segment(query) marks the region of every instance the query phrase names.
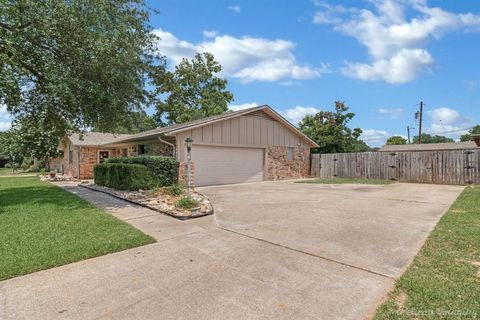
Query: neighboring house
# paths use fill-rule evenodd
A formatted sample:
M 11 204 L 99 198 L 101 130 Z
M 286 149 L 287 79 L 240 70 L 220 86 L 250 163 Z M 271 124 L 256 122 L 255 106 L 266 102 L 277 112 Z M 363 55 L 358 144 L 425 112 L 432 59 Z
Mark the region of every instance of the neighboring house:
M 194 182 L 196 186 L 296 178 L 310 176 L 310 148 L 319 146 L 311 140 L 269 106 L 265 105 L 238 111 L 226 113 L 185 123 L 160 128 L 132 135 L 118 135 L 103 133 L 94 133 L 74 134 L 65 138 L 61 147 L 65 156 L 56 163 L 56 168 L 62 172 L 83 179 L 92 178 L 94 165 L 109 157 L 147 155 L 160 155 L 175 156 L 179 163 L 180 180 L 184 180 L 187 156 L 185 139 L 193 138 L 192 155 Z
M 410 144 L 402 145 L 385 145 L 378 150 L 381 152 L 389 152 L 412 151 L 439 151 L 460 150 L 477 149 L 478 147 L 474 141 L 468 141 L 466 142 L 462 142 L 440 143 Z

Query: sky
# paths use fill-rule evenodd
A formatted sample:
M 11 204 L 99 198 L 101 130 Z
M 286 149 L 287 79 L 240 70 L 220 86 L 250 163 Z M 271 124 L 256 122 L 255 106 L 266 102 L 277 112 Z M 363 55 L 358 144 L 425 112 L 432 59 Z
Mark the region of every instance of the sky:
M 148 5 L 160 12 L 150 18 L 154 31 L 160 38 L 157 46 L 160 53 L 167 57 L 170 69 L 183 58 L 191 58 L 197 52 L 211 52 L 224 68 L 220 76 L 228 78 L 228 88 L 236 97 L 229 108 L 234 110 L 267 103 L 296 125 L 305 115 L 324 110 L 334 110 L 334 101 L 344 101 L 356 115 L 349 125 L 364 130 L 362 137 L 370 146 L 381 146 L 390 135 L 407 135 L 406 126 L 413 127 L 412 135 L 418 133 L 418 123 L 414 117 L 420 101 L 424 101 L 424 133 L 445 135 L 456 139 L 480 121 L 480 1 L 462 0 L 451 1 L 391 0 L 325 1 L 321 0 L 244 1 L 216 0 L 203 1 L 193 0 L 151 1 Z M 0 131 L 10 126 L 6 110 L 0 106 Z

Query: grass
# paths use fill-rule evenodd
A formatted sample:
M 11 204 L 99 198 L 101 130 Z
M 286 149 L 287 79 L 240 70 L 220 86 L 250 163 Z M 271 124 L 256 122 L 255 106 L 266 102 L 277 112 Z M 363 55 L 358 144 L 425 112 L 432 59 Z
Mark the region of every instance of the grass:
M 184 197 L 180 199 L 175 203 L 175 206 L 179 208 L 189 210 L 187 209 L 192 209 L 198 206 L 198 202 L 193 199 L 191 199 L 187 197 Z
M 13 169 L 9 168 L 0 168 L 0 176 L 5 176 L 16 175 L 14 176 L 25 174 L 34 175 L 37 173 L 32 173 L 22 172 L 22 170 L 20 169 L 16 170 L 18 171 L 13 172 Z
M 111 215 L 95 207 L 86 201 L 60 188 L 46 182 L 39 181 L 37 177 L 2 177 L 0 183 L 0 280 L 6 279 L 65 264 L 130 248 L 152 243 L 154 239 Z
M 377 184 L 384 185 L 391 184 L 394 182 L 390 180 L 367 179 L 353 178 L 319 178 L 321 179 L 316 179 L 301 181 L 297 181 L 297 183 L 301 183 L 322 184 L 372 184 L 379 185 Z
M 449 210 L 442 218 L 405 274 L 396 282 L 395 287 L 385 303 L 379 307 L 374 319 L 476 319 L 480 317 L 480 186 L 466 188 Z

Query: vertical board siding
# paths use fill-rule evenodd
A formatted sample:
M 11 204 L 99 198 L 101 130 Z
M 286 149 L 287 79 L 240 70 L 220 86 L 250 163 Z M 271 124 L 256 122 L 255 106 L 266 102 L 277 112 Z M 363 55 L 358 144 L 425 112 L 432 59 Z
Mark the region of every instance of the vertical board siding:
M 392 180 L 407 182 L 462 185 L 467 184 L 480 184 L 480 149 L 471 150 L 433 151 L 411 152 L 380 152 L 325 154 L 311 154 L 311 173 L 312 177 L 329 178 L 335 177 L 350 178 L 377 179 Z
M 223 135 L 222 128 L 222 122 L 217 122 L 219 123 L 215 123 L 211 126 L 213 126 L 213 133 L 212 131 L 213 139 L 213 143 L 217 144 L 222 143 L 222 133 Z
M 180 143 L 180 147 L 177 150 L 179 160 L 182 161 L 185 159 L 183 142 L 188 136 L 194 140 L 193 144 L 212 145 L 225 145 L 232 146 L 239 145 L 243 147 L 257 147 L 264 148 L 267 146 L 280 146 L 297 147 L 299 144 L 303 147 L 309 147 L 308 141 L 281 123 L 276 121 L 266 114 L 262 112 L 255 115 L 246 115 L 233 118 L 183 132 L 180 132 L 177 136 L 177 147 Z
M 231 122 L 231 135 L 230 133 L 231 140 L 231 144 L 239 144 L 239 137 L 240 131 L 239 118 L 234 118 L 230 120 Z

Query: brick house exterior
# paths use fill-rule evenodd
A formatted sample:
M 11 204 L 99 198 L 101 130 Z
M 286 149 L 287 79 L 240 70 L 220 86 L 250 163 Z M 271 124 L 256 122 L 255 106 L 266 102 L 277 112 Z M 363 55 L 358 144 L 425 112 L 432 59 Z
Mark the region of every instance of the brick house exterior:
M 133 135 L 117 135 L 105 133 L 86 133 L 82 135 L 74 134 L 66 137 L 60 147 L 63 152 L 63 157 L 52 162 L 52 167 L 63 173 L 82 179 L 89 179 L 93 177 L 93 168 L 95 164 L 102 162 L 104 158 L 125 156 L 152 155 L 175 156 L 179 164 L 179 182 L 186 183 L 187 154 L 185 142 L 187 138 L 193 139 L 192 152 L 192 183 L 198 186 L 204 185 L 234 183 L 267 180 L 278 180 L 308 177 L 310 173 L 310 149 L 317 145 L 271 108 L 265 105 L 197 120 L 167 127 L 163 127 Z

